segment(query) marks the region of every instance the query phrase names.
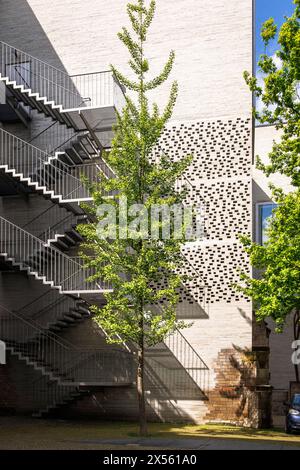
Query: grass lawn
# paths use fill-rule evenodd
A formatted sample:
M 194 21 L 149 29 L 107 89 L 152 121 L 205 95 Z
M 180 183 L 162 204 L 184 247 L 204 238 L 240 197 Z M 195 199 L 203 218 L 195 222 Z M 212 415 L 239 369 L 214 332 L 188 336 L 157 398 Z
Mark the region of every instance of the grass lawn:
M 16 417 L 0 418 L 0 449 L 37 449 L 58 448 L 65 449 L 106 448 L 100 442 L 96 444 L 87 441 L 117 439 L 133 439 L 138 437 L 138 429 L 136 424 L 123 422 L 46 420 L 36 420 Z M 273 441 L 300 445 L 300 435 L 286 435 L 283 431 L 274 429 L 268 430 L 257 430 L 226 425 L 178 425 L 149 423 L 149 437 L 160 439 L 169 439 L 210 438 L 243 439 L 259 441 Z M 112 447 L 116 449 L 123 447 Z

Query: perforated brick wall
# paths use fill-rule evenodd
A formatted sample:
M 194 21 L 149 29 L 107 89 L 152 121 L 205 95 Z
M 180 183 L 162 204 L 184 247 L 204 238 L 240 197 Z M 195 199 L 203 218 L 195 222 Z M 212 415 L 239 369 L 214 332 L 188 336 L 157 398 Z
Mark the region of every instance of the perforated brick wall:
M 239 301 L 243 299 L 250 302 L 232 286 L 239 281 L 239 269 L 249 273 L 249 265 L 246 255 L 239 242 L 239 235 L 251 232 L 251 124 L 251 118 L 238 118 L 226 120 L 214 120 L 174 124 L 168 127 L 162 136 L 158 146 L 154 152 L 154 157 L 158 158 L 161 153 L 166 154 L 177 160 L 186 155 L 193 155 L 193 161 L 186 175 L 188 184 L 187 203 L 197 205 L 201 204 L 202 209 L 203 238 L 198 242 L 186 245 L 184 252 L 188 261 L 185 272 L 193 277 L 195 269 L 201 275 L 202 285 L 206 286 L 205 293 L 207 303 Z M 181 300 L 191 303 L 199 298 L 201 303 L 202 294 L 192 286 L 193 299 L 188 295 L 186 290 L 181 291 Z

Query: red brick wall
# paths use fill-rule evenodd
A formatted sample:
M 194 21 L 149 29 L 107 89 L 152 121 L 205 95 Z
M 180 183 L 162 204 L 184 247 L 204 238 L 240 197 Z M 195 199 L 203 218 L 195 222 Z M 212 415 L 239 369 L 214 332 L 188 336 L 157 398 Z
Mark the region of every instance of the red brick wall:
M 215 364 L 216 378 L 215 388 L 209 394 L 209 399 L 208 403 L 209 411 L 206 416 L 207 422 L 226 422 L 246 426 L 253 426 L 255 427 L 268 426 L 270 413 L 270 388 L 261 389 L 257 387 L 257 365 L 255 353 L 239 351 L 235 349 L 226 349 L 221 351 Z

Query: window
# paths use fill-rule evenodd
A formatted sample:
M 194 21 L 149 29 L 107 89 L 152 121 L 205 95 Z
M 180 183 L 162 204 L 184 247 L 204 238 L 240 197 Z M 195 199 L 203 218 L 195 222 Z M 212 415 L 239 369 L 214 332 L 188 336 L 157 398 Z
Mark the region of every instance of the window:
M 267 239 L 267 235 L 266 231 L 270 222 L 270 220 L 273 214 L 273 208 L 274 210 L 277 206 L 277 205 L 273 203 L 261 203 L 257 205 L 257 234 L 256 239 L 257 243 L 263 245 L 266 243 Z

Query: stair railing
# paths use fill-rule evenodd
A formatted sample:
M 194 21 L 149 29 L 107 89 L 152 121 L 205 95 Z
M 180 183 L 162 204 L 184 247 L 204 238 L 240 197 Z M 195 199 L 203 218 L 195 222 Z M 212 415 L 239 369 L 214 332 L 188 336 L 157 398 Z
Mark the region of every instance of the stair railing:
M 18 49 L 0 41 L 0 78 L 6 77 L 18 85 L 30 90 L 34 93 L 38 93 L 40 97 L 45 97 L 48 101 L 52 101 L 57 105 L 61 105 L 64 110 L 90 106 L 94 107 L 111 106 L 115 106 L 120 110 L 124 105 L 125 101 L 123 88 L 118 82 L 111 71 L 106 71 L 84 74 L 70 76 L 65 72 Z
M 80 382 L 99 384 L 111 384 L 128 383 L 132 381 L 133 365 L 133 357 L 127 352 L 122 350 L 114 349 L 107 350 L 103 349 L 80 349 L 62 340 L 55 335 L 39 328 L 34 324 L 14 312 L 10 311 L 4 307 L 0 305 L 0 325 L 1 339 L 6 343 L 6 347 L 14 353 L 18 355 L 32 365 L 36 370 L 40 370 L 44 376 L 48 376 L 51 380 L 55 380 L 69 384 Z
M 111 71 L 103 71 L 101 72 L 96 72 L 79 74 L 70 76 L 76 88 L 83 97 L 85 97 L 87 107 L 94 107 L 115 106 L 119 113 L 125 105 L 125 89 L 116 78 Z
M 82 103 L 82 98 L 72 80 L 68 74 L 22 51 L 3 42 L 0 42 L 0 72 L 2 77 L 8 77 L 11 81 L 15 81 L 17 85 L 23 85 L 41 96 L 53 101 L 67 109 L 77 107 Z
M 70 167 L 73 176 L 79 179 L 83 176 L 91 182 L 95 182 L 99 180 L 99 174 L 105 177 L 104 178 L 108 179 L 112 178 L 111 171 L 107 164 L 102 160 L 97 160 L 99 161 L 94 161 L 90 163 L 73 166 Z
M 77 260 L 70 258 L 60 251 L 53 247 L 46 247 L 43 241 L 0 216 L 0 254 L 11 260 L 13 264 L 19 265 L 21 269 L 29 269 L 30 272 L 37 275 L 53 286 L 59 289 L 61 293 L 66 292 L 73 293 L 71 292 L 96 291 L 98 292 L 112 290 L 108 283 L 103 281 L 98 281 L 88 282 L 86 279 L 95 273 L 92 269 L 85 269 L 83 265 Z
M 30 321 L 35 322 L 37 326 L 43 329 L 45 328 L 49 328 L 49 325 L 53 325 L 58 321 L 62 321 L 64 317 L 69 314 L 71 310 L 77 311 L 76 300 L 69 296 L 62 296 L 57 293 L 57 291 L 52 289 L 20 308 L 17 313 L 21 316 L 30 319 Z
M 35 185 L 36 189 L 52 192 L 52 194 L 63 201 L 92 200 L 83 182 L 73 176 L 70 172 L 69 167 L 61 162 L 57 166 L 49 162 L 49 155 L 37 148 L 0 128 L 0 167 L 5 169 L 25 182 Z

